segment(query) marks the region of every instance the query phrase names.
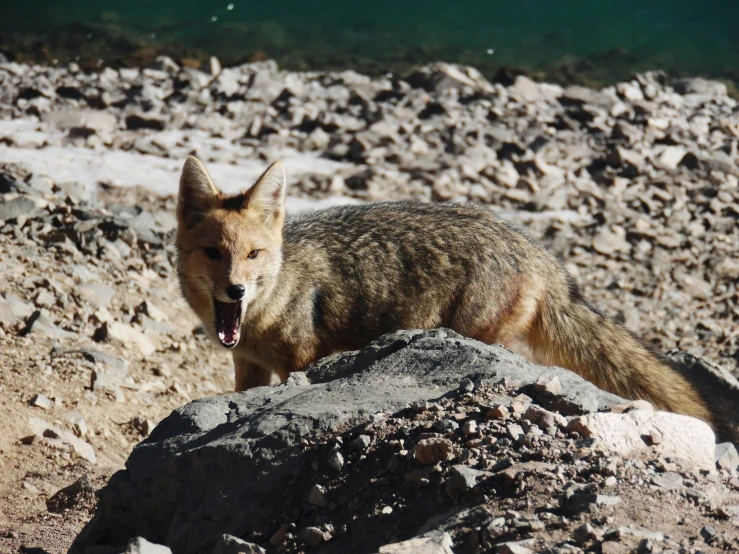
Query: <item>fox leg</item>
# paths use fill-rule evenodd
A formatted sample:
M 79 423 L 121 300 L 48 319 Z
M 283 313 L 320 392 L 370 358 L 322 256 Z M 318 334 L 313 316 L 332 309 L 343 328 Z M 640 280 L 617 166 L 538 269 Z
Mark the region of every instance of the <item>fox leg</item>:
M 271 370 L 244 358 L 234 356 L 235 380 L 235 391 L 237 392 L 260 386 L 264 386 L 278 383 L 284 380 L 282 376 Z M 274 378 L 277 377 L 276 383 Z

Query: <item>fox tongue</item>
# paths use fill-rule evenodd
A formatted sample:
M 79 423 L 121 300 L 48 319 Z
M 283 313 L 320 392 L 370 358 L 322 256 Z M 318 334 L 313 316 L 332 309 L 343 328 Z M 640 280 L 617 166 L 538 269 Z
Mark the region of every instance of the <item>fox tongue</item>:
M 238 340 L 239 336 L 240 316 L 240 303 L 236 302 L 232 303 L 218 302 L 219 306 L 220 316 L 218 335 L 222 343 L 229 346 L 234 345 Z

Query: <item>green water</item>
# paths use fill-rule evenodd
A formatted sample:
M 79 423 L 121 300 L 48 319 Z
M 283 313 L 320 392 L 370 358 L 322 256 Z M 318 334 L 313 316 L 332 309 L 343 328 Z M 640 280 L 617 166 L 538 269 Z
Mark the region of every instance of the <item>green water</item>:
M 375 0 L 371 2 L 271 0 L 227 0 L 218 2 L 199 0 L 58 1 L 14 2 L 4 0 L 0 20 L 0 51 L 15 59 L 101 60 L 105 63 L 129 64 L 144 61 L 159 52 L 167 52 L 179 59 L 201 60 L 214 53 L 226 64 L 269 57 L 290 68 L 352 68 L 373 72 L 398 71 L 422 62 L 437 60 L 474 64 L 489 75 L 506 66 L 565 80 L 610 82 L 644 69 L 663 69 L 672 74 L 704 75 L 739 80 L 739 0 L 606 0 L 445 1 Z

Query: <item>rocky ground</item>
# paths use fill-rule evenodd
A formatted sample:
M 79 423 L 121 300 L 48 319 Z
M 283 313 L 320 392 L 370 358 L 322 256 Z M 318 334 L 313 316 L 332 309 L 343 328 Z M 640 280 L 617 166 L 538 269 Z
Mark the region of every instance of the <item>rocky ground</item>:
M 437 63 L 406 76 L 373 79 L 354 73 L 289 73 L 268 62 L 223 69 L 214 61 L 208 73 L 180 66 L 163 57 L 151 68 L 84 72 L 73 66 L 62 68 L 0 64 L 0 197 L 0 401 L 6 432 L 0 435 L 0 552 L 35 547 L 61 553 L 89 516 L 89 502 L 65 511 L 63 502 L 46 503 L 61 488 L 88 474 L 92 488 L 99 488 L 157 422 L 190 399 L 228 391 L 232 385 L 231 361 L 194 330 L 197 324 L 180 299 L 172 269 L 173 194 L 183 157 L 193 153 L 209 165 L 218 185 L 230 191 L 247 185 L 269 161 L 284 157 L 292 182 L 292 201 L 303 207 L 323 202 L 411 198 L 436 201 L 479 201 L 528 228 L 563 259 L 593 302 L 663 351 L 677 347 L 716 362 L 736 374 L 739 365 L 739 311 L 737 297 L 739 234 L 739 109 L 722 84 L 695 79 L 669 83 L 660 73 L 648 74 L 600 91 L 536 83 L 524 77 L 492 85 L 471 69 Z

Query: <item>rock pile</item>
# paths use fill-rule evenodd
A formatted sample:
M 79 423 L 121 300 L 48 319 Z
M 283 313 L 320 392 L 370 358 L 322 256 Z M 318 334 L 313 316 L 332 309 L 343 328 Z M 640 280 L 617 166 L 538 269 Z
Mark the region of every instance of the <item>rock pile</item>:
M 178 553 L 253 552 L 464 553 L 687 552 L 730 550 L 739 548 L 739 502 L 736 449 L 730 444 L 716 446 L 712 432 L 704 423 L 684 416 L 653 411 L 642 402 L 628 402 L 603 392 L 568 371 L 534 366 L 500 347 L 481 344 L 444 330 L 401 332 L 384 337 L 365 350 L 326 358 L 301 373 L 292 374 L 285 384 L 194 401 L 170 414 L 132 454 L 125 466 L 100 493 L 99 511 L 78 538 L 70 553 L 118 551 L 139 534 Z
M 739 363 L 737 298 L 739 226 L 739 108 L 720 83 L 691 78 L 670 84 L 662 73 L 649 73 L 601 90 L 536 83 L 521 75 L 508 84 L 489 83 L 474 69 L 438 63 L 406 75 L 374 79 L 349 71 L 333 73 L 299 73 L 280 71 L 272 61 L 224 69 L 214 64 L 211 74 L 181 66 L 162 56 L 153 67 L 84 73 L 74 66 L 55 68 L 8 63 L 0 65 L 0 118 L 14 122 L 0 132 L 0 142 L 12 147 L 48 148 L 67 145 L 180 160 L 192 153 L 211 163 L 237 164 L 256 158 L 271 160 L 297 151 L 341 162 L 341 171 L 304 176 L 292 190 L 311 197 L 350 196 L 361 199 L 471 200 L 487 203 L 510 218 L 527 224 L 556 251 L 600 306 L 663 350 L 677 347 L 716 359 L 735 372 Z M 32 209 L 25 200 L 0 210 Z

